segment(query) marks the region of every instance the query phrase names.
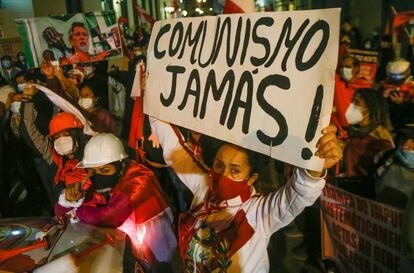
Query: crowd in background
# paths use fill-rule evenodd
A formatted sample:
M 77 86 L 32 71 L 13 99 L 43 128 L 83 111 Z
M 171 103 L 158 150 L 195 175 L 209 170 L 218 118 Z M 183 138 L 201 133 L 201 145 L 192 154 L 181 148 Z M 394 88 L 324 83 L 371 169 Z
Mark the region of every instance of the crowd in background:
M 133 35 L 126 37 L 129 59 L 128 71 L 124 71 L 115 66 L 108 67 L 108 61 L 85 63 L 74 66 L 56 66 L 45 59 L 40 68 L 28 68 L 24 53 L 20 52 L 15 56 L 1 56 L 0 97 L 0 217 L 52 215 L 59 192 L 55 187 L 62 176 L 58 177 L 59 172 L 82 161 L 83 151 L 88 139 L 83 133 L 81 124 L 75 124 L 65 141 L 54 143 L 54 151 L 50 147 L 50 141 L 62 132 L 63 124 L 74 117 L 63 117 L 57 106 L 53 104 L 43 92 L 37 91 L 30 84 L 44 85 L 77 108 L 90 121 L 92 130 L 101 133 L 111 133 L 118 137 L 127 149 L 129 157 L 141 162 L 155 173 L 175 219 L 190 207 L 192 194 L 164 160 L 162 150 L 152 132 L 148 116 L 143 118 L 143 137 L 131 142 L 131 126 L 135 120 L 136 101 L 130 96 L 137 69 L 144 70 L 146 48 L 149 41 L 149 29 L 137 28 Z M 356 194 L 391 205 L 404 210 L 413 199 L 414 189 L 414 83 L 411 73 L 412 54 L 396 59 L 394 55 L 390 36 L 374 32 L 370 39 L 362 41 L 358 32 L 349 22 L 345 22 L 341 28 L 338 68 L 336 72 L 332 120 L 338 129 L 337 135 L 341 140 L 343 151 L 343 160 L 329 171 L 328 181 Z M 258 191 L 271 192 L 281 187 L 292 173 L 290 165 L 258 155 L 259 167 L 262 173 L 261 179 L 255 186 Z M 187 148 L 201 164 L 211 167 L 218 140 L 180 127 Z M 370 81 L 360 76 L 360 62 L 349 54 L 349 48 L 355 48 L 378 51 L 380 56 L 375 81 Z M 320 233 L 318 225 L 308 224 L 318 222 L 318 203 L 312 208 L 308 209 L 285 231 L 290 234 L 302 233 Z M 310 239 L 303 248 L 308 250 L 298 249 L 298 255 L 318 254 L 318 240 Z M 60 156 L 75 146 L 79 149 L 72 151 L 73 157 L 63 162 Z M 76 179 L 87 178 L 87 174 L 72 174 Z M 413 52 L 411 43 L 408 52 Z

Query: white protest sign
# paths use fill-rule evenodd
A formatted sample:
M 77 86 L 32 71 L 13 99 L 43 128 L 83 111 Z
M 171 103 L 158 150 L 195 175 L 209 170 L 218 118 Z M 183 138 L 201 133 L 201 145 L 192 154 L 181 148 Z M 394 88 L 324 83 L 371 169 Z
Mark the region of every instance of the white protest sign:
M 275 12 L 223 15 L 212 17 L 182 18 L 155 22 L 152 33 L 147 58 L 148 65 L 147 92 L 144 98 L 144 112 L 149 115 L 235 144 L 273 157 L 304 168 L 319 170 L 323 167 L 323 161 L 314 155 L 316 151 L 316 144 L 321 135 L 321 130 L 329 124 L 334 90 L 334 74 L 337 62 L 340 9 L 326 9 L 288 12 Z

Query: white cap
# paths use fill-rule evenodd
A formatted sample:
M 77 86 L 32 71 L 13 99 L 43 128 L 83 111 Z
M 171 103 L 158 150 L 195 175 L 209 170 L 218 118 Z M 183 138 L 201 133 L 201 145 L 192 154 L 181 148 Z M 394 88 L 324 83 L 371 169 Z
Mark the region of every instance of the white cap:
M 387 72 L 393 74 L 401 74 L 405 72 L 409 69 L 410 65 L 410 63 L 404 59 L 398 59 L 398 60 L 391 62 L 388 63 L 387 68 Z
M 84 151 L 84 155 L 83 160 L 79 163 L 77 167 L 82 168 L 90 168 L 102 166 L 113 162 L 120 161 L 128 157 L 126 153 L 123 145 L 120 139 L 115 136 L 115 135 L 107 133 L 100 133 L 90 139 L 86 145 Z

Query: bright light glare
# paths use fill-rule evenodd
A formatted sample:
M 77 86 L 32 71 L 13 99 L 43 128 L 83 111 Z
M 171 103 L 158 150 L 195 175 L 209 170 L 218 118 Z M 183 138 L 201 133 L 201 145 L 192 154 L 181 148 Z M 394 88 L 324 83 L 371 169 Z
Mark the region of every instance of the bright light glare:
M 137 227 L 137 239 L 139 244 L 142 244 L 143 243 L 146 232 L 146 226 L 144 225 Z
M 11 234 L 14 236 L 20 235 L 21 233 L 21 231 L 19 230 L 15 230 L 11 231 Z

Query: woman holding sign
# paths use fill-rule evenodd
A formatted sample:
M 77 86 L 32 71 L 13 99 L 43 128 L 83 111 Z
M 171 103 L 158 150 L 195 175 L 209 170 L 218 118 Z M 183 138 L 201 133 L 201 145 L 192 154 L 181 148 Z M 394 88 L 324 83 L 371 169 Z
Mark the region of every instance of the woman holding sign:
M 194 195 L 190 210 L 180 216 L 179 233 L 180 254 L 185 264 L 186 272 L 210 272 L 214 271 L 227 272 L 269 272 L 269 264 L 267 248 L 270 237 L 275 232 L 290 223 L 306 206 L 310 206 L 319 196 L 324 186 L 324 176 L 327 169 L 333 166 L 341 159 L 342 155 L 336 137 L 336 129 L 333 125 L 323 129 L 323 136 L 319 139 L 317 155 L 325 160 L 323 173 L 296 168 L 290 181 L 278 191 L 265 195 L 257 194 L 253 186 L 259 177 L 250 163 L 248 154 L 245 149 L 232 144 L 225 144 L 221 146 L 215 157 L 212 168 L 208 170 L 194 159 L 183 144 L 182 135 L 171 125 L 151 118 L 151 125 L 164 151 L 164 159 L 175 171 L 179 177 Z

